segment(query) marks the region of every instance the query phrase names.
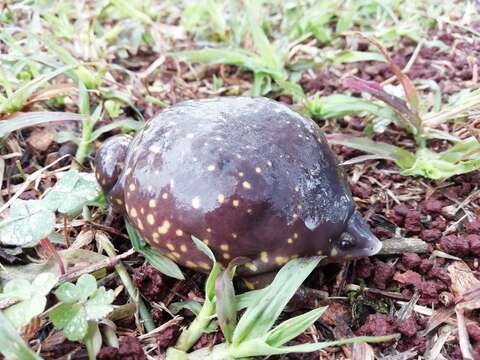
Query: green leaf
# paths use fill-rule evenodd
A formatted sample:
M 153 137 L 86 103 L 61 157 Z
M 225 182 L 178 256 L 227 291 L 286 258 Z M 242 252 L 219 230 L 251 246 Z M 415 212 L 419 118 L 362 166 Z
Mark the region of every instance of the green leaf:
M 289 319 L 285 321 L 266 334 L 265 341 L 268 345 L 276 347 L 280 346 L 296 337 L 302 333 L 318 319 L 325 311 L 327 308 L 327 306 L 315 309 L 303 314 Z
M 284 266 L 280 270 L 273 281 L 268 287 L 264 289 L 264 295 L 257 304 L 247 309 L 235 329 L 232 341 L 235 346 L 247 340 L 261 337 L 267 333 L 279 316 L 288 302 L 295 293 L 298 288 L 318 264 L 321 258 L 317 257 L 304 259 L 294 259 L 290 261 Z
M 56 291 L 55 292 L 56 297 L 61 301 L 67 304 L 71 304 L 76 302 L 79 299 L 80 295 L 77 288 L 74 284 L 70 283 L 65 283 L 61 285 L 60 285 Z
M 82 210 L 84 206 L 94 201 L 98 197 L 100 193 L 97 181 L 92 174 L 81 173 L 76 170 L 71 170 L 65 173 L 43 200 L 47 207 L 53 210 L 57 210 L 62 213 L 71 216 L 78 215 Z
M 235 326 L 237 322 L 237 314 L 235 304 L 235 291 L 232 280 L 235 272 L 236 265 L 230 266 L 221 272 L 216 280 L 215 288 L 216 292 L 216 311 L 219 325 L 221 328 L 227 343 L 231 343 Z
M 40 112 L 35 112 L 21 113 L 17 114 L 7 119 L 9 120 L 0 121 L 0 137 L 4 137 L 10 134 L 11 132 L 22 129 L 27 127 L 39 125 L 52 122 L 63 121 L 80 121 L 85 120 L 84 116 L 78 114 L 65 112 L 53 112 L 44 111 Z
M 77 311 L 73 311 L 68 315 L 70 315 L 67 322 L 62 331 L 66 338 L 71 341 L 78 341 L 82 340 L 85 336 L 88 328 L 88 324 L 84 307 L 80 306 L 74 309 Z
M 3 291 L 0 295 L 0 299 L 8 299 L 18 301 L 30 299 L 32 291 L 30 281 L 23 279 L 18 279 L 16 280 L 12 280 L 6 283 L 4 287 Z
M 341 134 L 333 134 L 326 137 L 329 143 L 337 145 L 343 145 L 372 154 L 380 156 L 385 159 L 393 160 L 400 168 L 405 169 L 409 168 L 415 163 L 415 155 L 406 150 L 396 146 L 371 140 L 367 138 L 353 136 Z
M 177 264 L 157 250 L 152 248 L 145 244 L 136 230 L 125 219 L 125 224 L 127 232 L 131 241 L 134 250 L 143 255 L 150 264 L 162 273 L 166 275 L 180 280 L 184 280 L 183 274 Z
M 32 351 L 24 341 L 18 334 L 16 330 L 0 310 L 0 352 L 4 355 L 6 359 L 13 360 L 42 360 L 36 353 Z
M 185 309 L 189 310 L 196 315 L 198 315 L 202 307 L 202 305 L 196 301 L 190 300 L 188 301 L 171 303 L 168 310 L 174 314 L 176 314 L 180 312 L 180 310 Z
M 26 247 L 34 246 L 41 240 L 47 237 L 54 230 L 55 222 L 55 215 L 51 210 L 47 209 L 42 200 L 24 200 L 16 199 L 11 206 L 7 217 L 0 221 L 0 243 L 7 245 L 12 245 Z
M 100 287 L 91 297 L 85 304 L 86 315 L 88 320 L 99 320 L 106 317 L 113 309 L 113 306 L 110 305 L 113 301 L 115 297 L 113 290 L 106 291 L 104 287 Z
M 99 352 L 101 348 L 102 344 L 102 337 L 98 325 L 95 321 L 88 321 L 88 328 L 86 334 L 84 338 L 84 342 L 86 346 L 88 354 L 90 359 L 95 359 Z
M 78 294 L 77 301 L 81 302 L 83 303 L 97 291 L 97 284 L 96 280 L 94 276 L 90 274 L 82 274 L 78 279 L 75 286 Z
M 199 239 L 196 237 L 192 235 L 191 238 L 194 243 L 198 249 L 208 256 L 213 263 L 217 262 L 213 253 L 208 246 Z
M 5 113 L 12 113 L 20 110 L 25 104 L 27 100 L 36 90 L 55 77 L 68 71 L 69 70 L 74 68 L 74 66 L 64 66 L 44 75 L 39 76 L 22 86 L 6 99 L 0 102 L 0 114 Z M 1 135 L 1 129 L 0 132 Z
M 44 311 L 47 301 L 46 296 L 38 296 L 21 302 L 13 305 L 4 310 L 5 315 L 16 329 L 20 329 L 24 326 L 28 325 L 33 318 L 39 315 Z

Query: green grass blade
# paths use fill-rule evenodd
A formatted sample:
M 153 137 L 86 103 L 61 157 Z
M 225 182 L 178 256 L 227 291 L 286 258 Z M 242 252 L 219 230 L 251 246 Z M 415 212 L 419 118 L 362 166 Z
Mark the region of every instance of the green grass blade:
M 298 288 L 317 265 L 320 260 L 319 256 L 314 258 L 294 259 L 288 262 L 278 273 L 273 281 L 268 287 L 264 289 L 264 295 L 260 301 L 253 306 L 248 308 L 240 320 L 235 330 L 232 340 L 235 346 L 247 340 L 261 337 L 269 331 L 288 302 L 295 293 Z
M 455 163 L 462 160 L 466 160 L 473 157 L 480 158 L 480 144 L 474 136 L 456 143 L 453 147 L 439 154 L 439 159 L 443 160 L 448 162 Z
M 42 86 L 47 82 L 55 77 L 68 71 L 74 68 L 76 66 L 68 65 L 59 68 L 49 73 L 39 76 L 25 84 L 15 91 L 12 95 L 8 97 L 0 103 L 0 113 L 10 113 L 18 111 L 22 108 L 27 100 L 36 90 Z
M 177 264 L 167 257 L 158 251 L 152 248 L 145 244 L 136 230 L 125 220 L 125 226 L 133 247 L 135 251 L 136 251 L 144 256 L 148 262 L 160 272 L 166 275 L 177 279 L 184 280 L 184 276 Z
M 28 360 L 41 360 L 41 357 L 31 350 L 21 337 L 18 334 L 8 320 L 0 310 L 0 351 L 7 359 Z
M 216 312 L 219 324 L 221 328 L 227 343 L 231 343 L 232 338 L 236 323 L 237 323 L 237 315 L 235 303 L 235 291 L 232 280 L 236 266 L 230 266 L 221 272 L 216 280 L 215 288 L 216 292 Z
M 280 346 L 301 334 L 310 326 L 324 313 L 327 308 L 327 306 L 315 309 L 303 314 L 289 319 L 285 321 L 270 331 L 265 337 L 265 341 L 268 345 L 276 347 Z
M 30 112 L 16 115 L 10 118 L 0 121 L 0 137 L 4 137 L 14 131 L 22 129 L 27 127 L 34 126 L 46 123 L 60 121 L 81 121 L 86 119 L 85 116 L 73 113 L 65 112 Z
M 118 128 L 122 128 L 128 130 L 139 131 L 144 125 L 144 123 L 130 118 L 119 120 L 103 126 L 99 128 L 92 132 L 91 140 L 94 141 L 98 139 L 103 134 Z
M 371 140 L 367 138 L 353 136 L 341 134 L 333 134 L 328 136 L 327 135 L 328 142 L 331 144 L 347 146 L 356 149 L 372 154 L 377 155 L 385 159 L 393 160 L 402 169 L 410 168 L 415 162 L 415 155 L 406 150 L 396 146 Z

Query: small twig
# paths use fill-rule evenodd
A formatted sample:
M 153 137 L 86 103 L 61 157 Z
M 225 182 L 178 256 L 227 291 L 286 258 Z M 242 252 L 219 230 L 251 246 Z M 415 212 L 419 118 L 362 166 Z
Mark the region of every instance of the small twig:
M 416 238 L 393 238 L 382 241 L 382 248 L 379 253 L 380 255 L 384 255 L 401 254 L 409 252 L 414 253 L 427 253 L 429 246 L 426 242 L 420 239 Z
M 40 239 L 40 244 L 42 248 L 43 248 L 49 253 L 54 256 L 58 264 L 60 269 L 60 272 L 63 276 L 66 272 L 65 267 L 63 261 L 57 251 L 53 244 L 46 238 L 41 240 Z
M 130 256 L 136 252 L 133 248 L 121 254 L 115 256 L 109 257 L 101 261 L 87 266 L 75 271 L 67 273 L 61 276 L 59 280 L 60 283 L 74 280 L 84 274 L 93 272 L 103 268 L 107 268 L 115 266 L 119 261 Z

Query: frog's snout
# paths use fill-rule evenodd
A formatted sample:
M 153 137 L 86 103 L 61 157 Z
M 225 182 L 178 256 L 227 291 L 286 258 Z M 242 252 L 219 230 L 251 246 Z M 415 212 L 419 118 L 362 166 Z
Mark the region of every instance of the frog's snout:
M 372 256 L 378 253 L 382 249 L 382 244 L 378 238 L 372 233 L 368 225 L 356 210 L 352 215 L 347 224 L 345 231 L 340 238 L 351 239 L 353 245 L 350 251 L 346 250 L 351 257 L 359 257 Z
M 118 203 L 123 202 L 122 193 L 118 188 L 119 179 L 124 167 L 124 164 L 127 153 L 128 147 L 131 141 L 130 137 L 126 135 L 118 135 L 107 139 L 96 153 L 95 162 L 95 171 L 96 177 L 103 191 L 109 196 L 116 199 Z

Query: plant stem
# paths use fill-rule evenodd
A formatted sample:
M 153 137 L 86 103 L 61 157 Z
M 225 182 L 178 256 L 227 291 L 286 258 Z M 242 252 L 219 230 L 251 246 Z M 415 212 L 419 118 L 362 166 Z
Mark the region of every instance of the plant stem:
M 212 320 L 212 318 L 215 314 L 216 309 L 215 304 L 211 302 L 206 300 L 202 307 L 201 311 L 187 329 L 184 330 L 177 341 L 175 348 L 179 350 L 188 351 L 198 340 L 205 331 Z
M 83 164 L 87 157 L 89 153 L 92 136 L 93 128 L 96 121 L 90 120 L 84 120 L 82 123 L 82 137 L 79 144 L 76 154 L 75 158 L 78 163 L 71 165 L 76 168 L 77 166 Z
M 125 267 L 120 260 L 114 267 L 126 289 L 131 298 L 136 302 L 138 307 L 140 316 L 144 322 L 145 329 L 149 332 L 155 329 L 155 326 L 153 320 L 147 307 L 140 296 L 138 290 L 134 284 Z M 115 249 L 112 244 L 108 241 L 102 241 L 102 245 L 109 257 L 116 257 Z

